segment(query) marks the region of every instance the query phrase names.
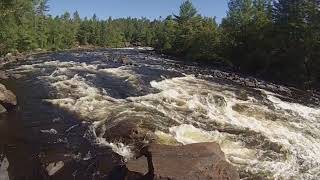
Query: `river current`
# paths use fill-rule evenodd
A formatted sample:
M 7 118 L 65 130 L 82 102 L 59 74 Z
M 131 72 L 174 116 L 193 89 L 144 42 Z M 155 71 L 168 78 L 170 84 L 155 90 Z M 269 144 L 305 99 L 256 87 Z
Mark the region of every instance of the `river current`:
M 257 87 L 248 87 L 240 82 L 226 79 L 228 73 L 210 68 L 168 59 L 154 54 L 131 49 L 107 49 L 99 51 L 75 51 L 37 55 L 24 62 L 7 64 L 3 69 L 14 78 L 2 81 L 18 95 L 19 105 L 16 111 L 7 115 L 0 120 L 0 138 L 2 146 L 0 177 L 9 177 L 10 171 L 14 174 L 25 173 L 18 164 L 9 170 L 10 164 L 21 163 L 21 159 L 35 156 L 44 157 L 49 175 L 57 173 L 65 164 L 65 159 L 80 159 L 84 161 L 94 157 L 106 147 L 128 160 L 133 157 L 134 144 L 118 141 L 107 141 L 103 136 L 109 123 L 132 121 L 148 129 L 158 137 L 158 143 L 176 145 L 203 142 L 215 142 L 219 143 L 227 158 L 238 170 L 242 179 L 320 179 L 320 108 L 317 97 L 294 89 L 255 80 Z M 31 166 L 37 166 L 38 161 L 25 160 Z M 77 171 L 69 170 L 73 175 L 77 175 Z

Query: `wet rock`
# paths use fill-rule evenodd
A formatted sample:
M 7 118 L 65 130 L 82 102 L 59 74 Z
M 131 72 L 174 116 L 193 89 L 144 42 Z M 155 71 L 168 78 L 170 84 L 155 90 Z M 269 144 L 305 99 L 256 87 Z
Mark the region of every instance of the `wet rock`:
M 141 153 L 144 157 L 128 162 L 127 167 L 129 171 L 129 175 L 132 173 L 144 175 L 144 178 L 139 179 L 170 180 L 190 180 L 199 179 L 204 180 L 208 179 L 217 180 L 239 180 L 239 174 L 233 166 L 226 161 L 225 157 L 218 144 L 214 143 L 200 143 L 198 144 L 193 144 L 182 146 L 175 146 L 159 145 L 153 144 L 142 149 Z
M 251 79 L 245 79 L 245 85 L 249 87 L 257 87 L 257 80 L 252 78 L 253 79 L 249 78 Z
M 9 78 L 5 72 L 0 70 L 0 79 L 8 79 Z
M 129 57 L 125 56 L 119 58 L 119 62 L 126 65 L 132 65 L 133 63 L 133 62 Z
M 0 114 L 8 112 L 7 111 L 5 107 L 4 107 L 0 104 Z
M 119 155 L 113 152 L 110 148 L 100 146 L 93 150 L 92 155 L 87 153 L 82 149 L 77 154 L 70 154 L 68 149 L 63 150 L 59 149 L 53 150 L 51 149 L 45 152 L 40 156 L 42 167 L 45 169 L 47 178 L 41 178 L 43 179 L 57 180 L 68 179 L 66 180 L 73 179 L 81 180 L 94 179 L 119 180 L 124 180 L 126 169 L 123 162 L 123 158 Z
M 138 146 L 142 146 L 144 141 L 149 141 L 149 142 L 155 139 L 156 139 L 156 135 L 154 135 L 154 133 L 147 129 L 140 127 L 138 123 L 135 121 L 123 121 L 116 123 L 112 123 L 107 126 L 103 136 L 107 141 L 114 142 L 118 142 L 116 141 L 122 142 L 126 144 L 134 144 Z
M 9 90 L 8 91 L 4 85 L 0 84 L 0 104 L 8 110 L 12 109 L 13 107 L 17 105 L 17 100 L 15 95 Z
M 25 76 L 21 75 L 22 74 L 10 74 L 10 78 L 11 77 L 15 79 L 19 79 Z
M 248 101 L 249 99 L 247 91 L 246 91 L 243 89 L 239 89 L 237 90 L 236 90 L 235 94 L 236 94 L 238 99 L 245 101 Z

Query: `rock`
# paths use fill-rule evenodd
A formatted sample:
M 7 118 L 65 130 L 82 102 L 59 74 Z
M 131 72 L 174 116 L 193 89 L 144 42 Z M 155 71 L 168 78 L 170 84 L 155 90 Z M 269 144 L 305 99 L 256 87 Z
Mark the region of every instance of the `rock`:
M 119 62 L 126 65 L 132 65 L 133 63 L 133 61 L 129 58 L 126 56 L 122 56 L 124 57 L 120 57 Z
M 10 74 L 10 78 L 11 77 L 15 79 L 19 79 L 25 76 L 21 75 L 22 74 Z
M 144 175 L 144 178 L 139 179 L 162 180 L 192 180 L 199 179 L 204 180 L 208 179 L 213 180 L 239 180 L 239 174 L 233 166 L 226 161 L 225 157 L 218 144 L 214 143 L 200 143 L 198 144 L 193 144 L 182 146 L 175 146 L 159 145 L 153 144 L 142 149 L 140 154 L 146 157 L 130 161 L 126 164 L 129 171 L 128 175 L 135 174 Z M 127 178 L 131 180 L 135 178 Z
M 30 56 L 25 59 L 30 61 L 35 59 L 34 58 L 33 56 L 32 56 Z
M 7 53 L 5 56 L 5 58 L 12 57 L 14 55 L 11 53 Z
M 245 82 L 246 86 L 251 87 L 256 87 L 257 85 L 257 83 L 255 79 L 245 79 Z
M 1 84 L 0 85 L 0 104 L 8 110 L 12 108 L 17 105 L 17 100 L 15 95 L 9 90 L 7 90 L 5 86 Z
M 111 123 L 107 126 L 103 136 L 107 141 L 114 142 L 122 142 L 126 144 L 134 144 L 138 146 L 144 146 L 143 142 L 147 141 L 151 141 L 154 139 L 156 139 L 156 135 L 149 130 L 138 126 L 140 125 L 135 121 L 119 121 L 121 122 L 117 122 Z M 98 132 L 97 134 L 101 133 L 102 132 Z
M 124 176 L 126 175 L 126 167 L 125 167 L 121 156 L 118 155 L 111 150 L 104 147 L 98 147 L 102 148 L 95 152 L 95 156 L 91 158 L 87 159 L 82 159 L 81 153 L 76 155 L 72 155 L 64 152 L 58 152 L 58 153 L 54 150 L 47 152 L 41 158 L 40 156 L 42 166 L 45 170 L 48 177 L 42 178 L 43 179 L 58 180 L 65 179 L 67 180 L 72 179 L 83 180 L 92 179 L 121 180 L 125 180 Z
M 14 57 L 12 53 L 7 53 L 4 58 L 4 60 L 8 62 L 9 60 L 9 62 L 14 61 Z
M 9 78 L 5 72 L 0 70 L 0 79 L 8 79 Z
M 8 112 L 7 111 L 5 107 L 4 107 L 0 104 L 0 114 Z

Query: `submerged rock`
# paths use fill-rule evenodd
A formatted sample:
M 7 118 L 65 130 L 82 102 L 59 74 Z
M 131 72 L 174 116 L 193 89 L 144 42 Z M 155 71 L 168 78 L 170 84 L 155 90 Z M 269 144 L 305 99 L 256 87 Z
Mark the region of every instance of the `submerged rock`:
M 225 156 L 218 144 L 214 143 L 199 143 L 197 144 L 193 144 L 182 146 L 175 146 L 159 145 L 153 144 L 142 149 L 141 153 L 144 157 L 128 162 L 127 167 L 129 171 L 129 179 L 133 179 L 168 180 L 190 180 L 199 179 L 204 180 L 208 179 L 215 180 L 239 180 L 239 174 L 233 166 L 226 161 Z M 136 178 L 139 176 L 140 174 L 140 178 Z
M 13 107 L 17 105 L 17 100 L 15 95 L 9 90 L 7 90 L 5 86 L 1 84 L 0 85 L 0 104 L 7 110 L 9 110 L 13 108 Z
M 143 145 L 145 141 L 152 142 L 155 138 L 156 140 L 156 135 L 149 130 L 142 127 L 140 127 L 138 123 L 134 121 L 122 121 L 118 122 L 112 123 L 111 124 L 107 126 L 103 136 L 107 141 L 114 142 L 123 142 L 126 144 L 133 144 L 139 147 L 139 146 L 143 146 Z

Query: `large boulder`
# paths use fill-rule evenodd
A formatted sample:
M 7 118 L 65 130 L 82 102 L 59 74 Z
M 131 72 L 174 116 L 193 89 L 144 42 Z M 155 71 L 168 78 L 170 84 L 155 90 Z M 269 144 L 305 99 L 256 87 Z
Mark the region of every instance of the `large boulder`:
M 148 129 L 144 128 L 140 126 L 139 122 L 132 120 L 123 120 L 125 121 L 113 122 L 109 122 L 105 127 L 99 128 L 97 128 L 96 132 L 98 135 L 102 133 L 103 133 L 103 136 L 107 141 L 112 142 L 122 142 L 126 144 L 133 144 L 137 147 L 142 147 L 146 141 L 148 142 L 152 142 L 157 138 L 155 134 L 151 131 Z M 104 129 L 104 132 L 100 132 L 103 131 Z
M 128 175 L 128 179 L 139 179 L 162 180 L 193 180 L 197 179 L 206 180 L 239 180 L 239 174 L 233 166 L 226 161 L 225 156 L 218 144 L 214 143 L 200 143 L 198 144 L 193 144 L 182 146 L 173 146 L 153 144 L 142 149 L 141 152 L 142 157 L 128 162 L 127 167 L 129 171 Z
M 7 90 L 5 86 L 1 84 L 0 85 L 0 104 L 5 108 L 8 110 L 12 109 L 13 107 L 17 105 L 17 100 L 15 95 L 9 90 Z

